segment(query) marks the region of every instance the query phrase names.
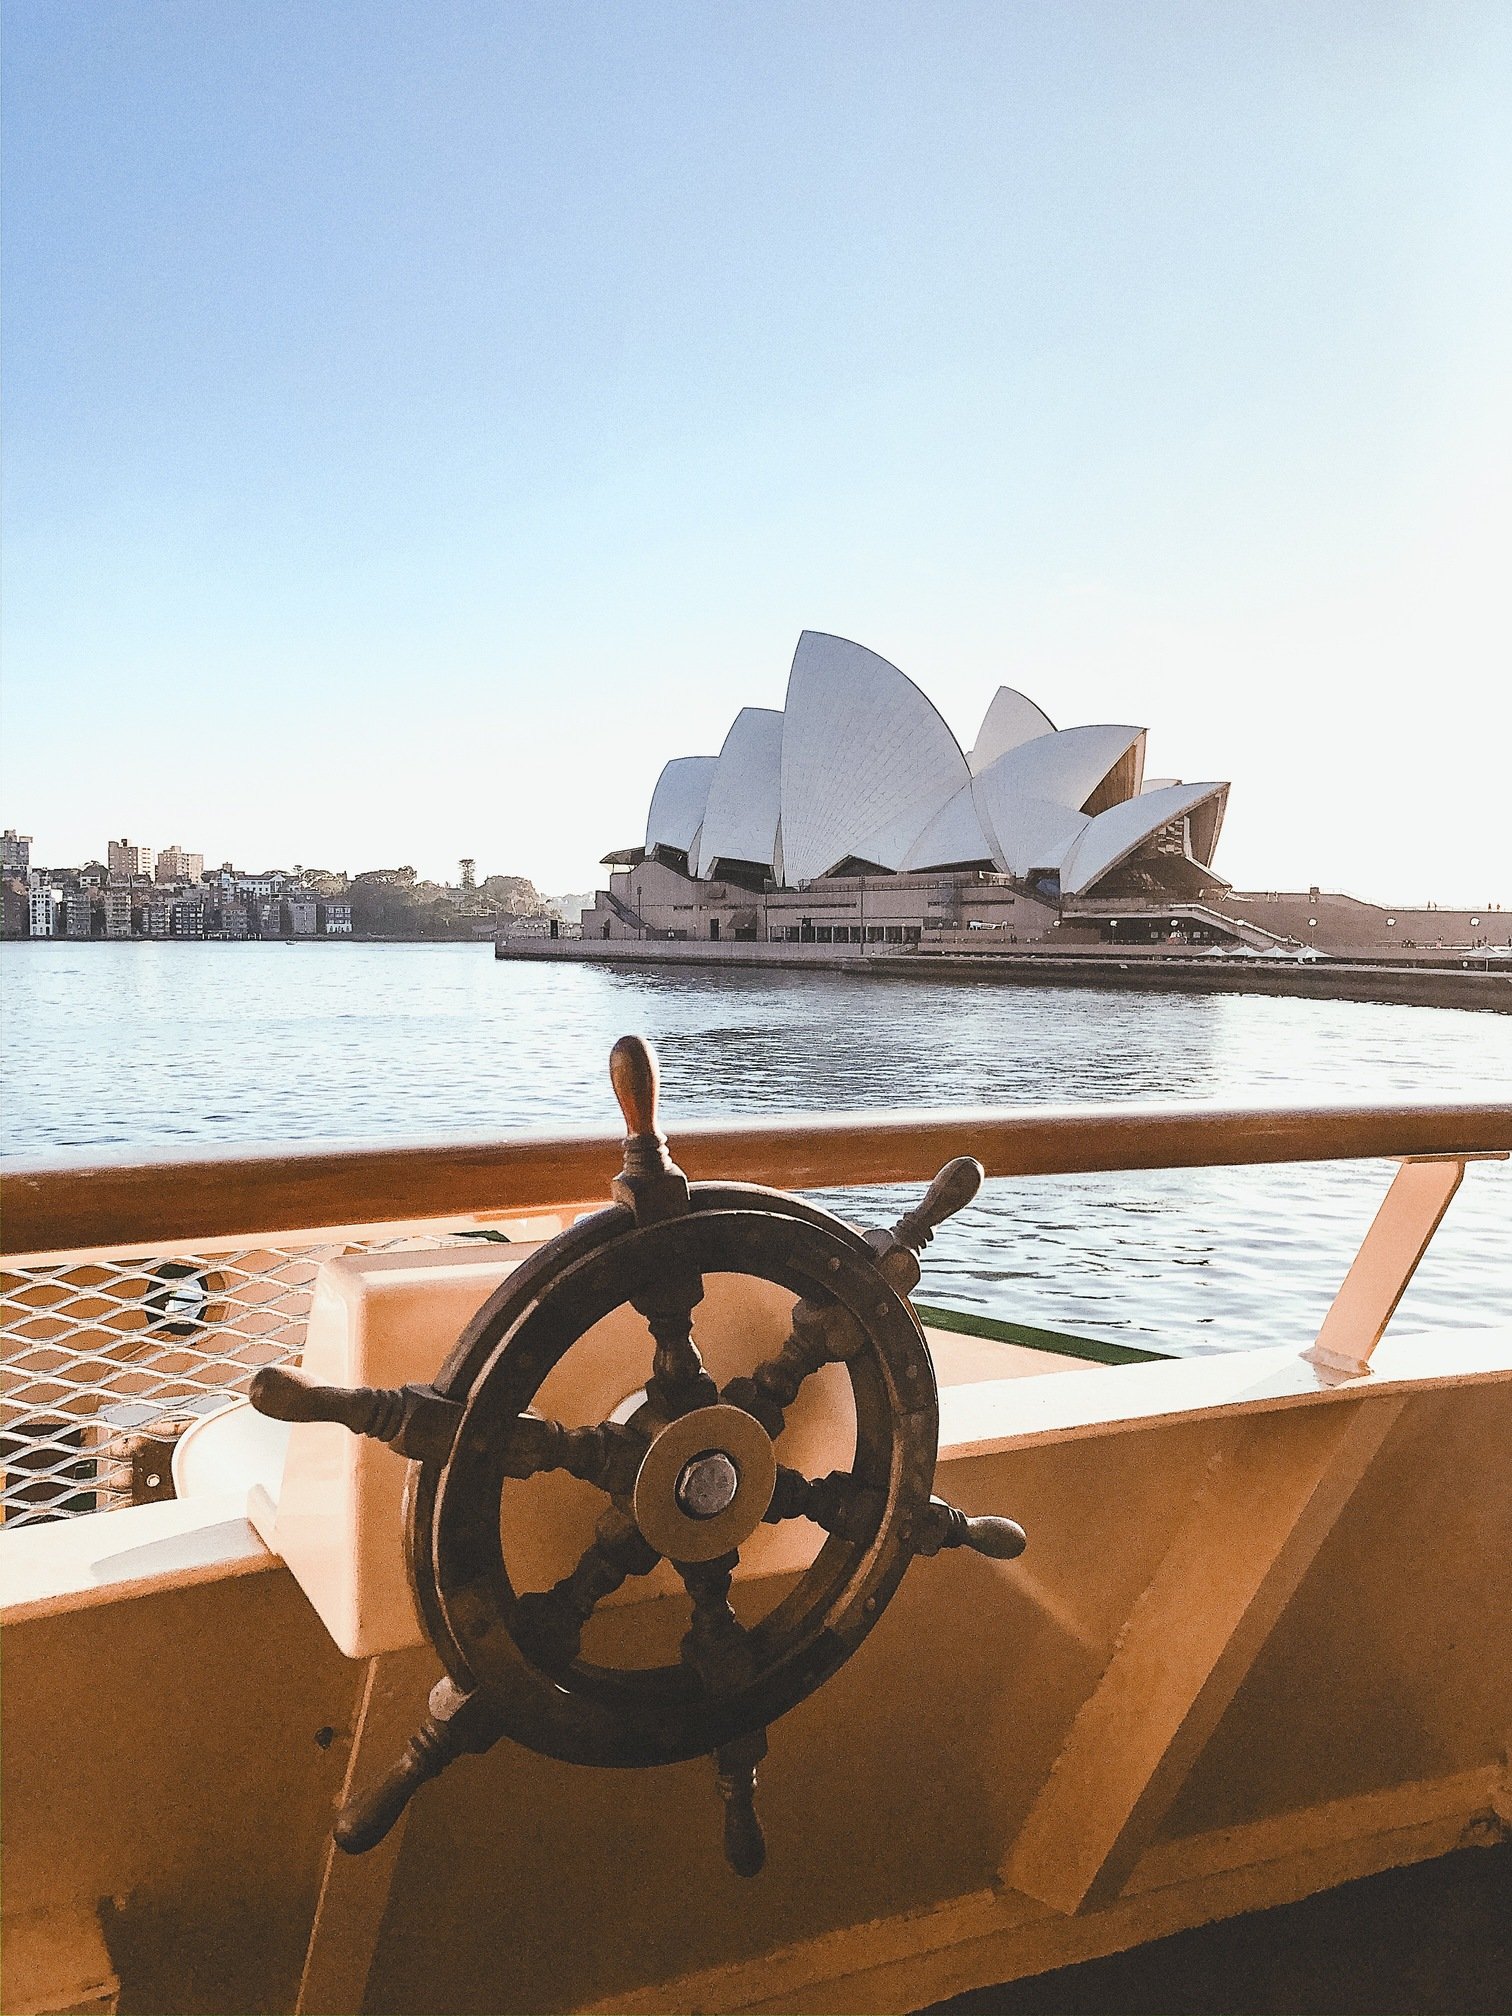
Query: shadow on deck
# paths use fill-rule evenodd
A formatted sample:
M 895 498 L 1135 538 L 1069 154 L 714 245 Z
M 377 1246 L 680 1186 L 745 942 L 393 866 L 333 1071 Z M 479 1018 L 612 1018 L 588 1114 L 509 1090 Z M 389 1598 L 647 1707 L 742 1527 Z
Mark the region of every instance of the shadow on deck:
M 923 2016 L 1505 2016 L 1512 2007 L 1512 1843 L 1489 1849 L 1470 1849 L 1338 1887 L 1304 1901 L 1177 1934 L 1128 1952 L 994 1988 L 973 1991 L 934 2006 Z

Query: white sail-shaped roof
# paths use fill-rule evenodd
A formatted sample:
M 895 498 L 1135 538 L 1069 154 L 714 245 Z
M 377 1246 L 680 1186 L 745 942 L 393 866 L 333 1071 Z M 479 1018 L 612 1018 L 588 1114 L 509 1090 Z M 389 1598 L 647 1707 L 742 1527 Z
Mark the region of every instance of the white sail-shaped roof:
M 682 856 L 696 879 L 768 869 L 777 885 L 793 888 L 852 864 L 864 870 L 925 873 L 984 863 L 1017 877 L 1057 873 L 1064 894 L 1082 893 L 1162 826 L 1183 818 L 1180 845 L 1197 867 L 1210 866 L 1223 815 L 1227 786 L 1144 778 L 1145 729 L 1127 724 L 1087 725 L 1056 731 L 1037 704 L 1009 686 L 996 690 L 969 759 L 931 702 L 899 669 L 869 649 L 830 633 L 803 631 L 792 661 L 785 709 L 743 708 L 730 726 L 719 755 L 676 758 L 660 774 L 648 816 L 645 851 Z
M 992 859 L 1001 871 L 1023 878 L 1038 870 L 1056 871 L 1090 822 L 1077 810 L 1010 788 L 997 789 L 996 767 L 975 781 L 975 802 L 992 842 Z
M 1192 817 L 1193 857 L 1204 865 L 1210 864 L 1228 788 L 1226 783 L 1203 783 L 1171 786 L 1146 793 L 1108 809 L 1086 823 L 1081 836 L 1066 857 L 1061 870 L 1062 895 L 1083 894 L 1152 835 L 1178 817 Z M 1197 829 L 1201 826 L 1204 851 L 1199 850 Z M 1202 810 L 1209 812 L 1205 821 L 1196 817 Z
M 705 804 L 718 759 L 713 756 L 690 756 L 668 760 L 657 781 L 648 814 L 645 841 L 647 853 L 660 844 L 686 853 L 694 846 L 704 814 Z
M 928 825 L 910 849 L 902 864 L 903 872 L 910 872 L 964 865 L 993 860 L 993 846 L 983 830 L 969 782 L 954 795 Z
M 689 859 L 693 874 L 713 876 L 721 859 L 772 868 L 781 808 L 781 776 L 784 718 L 780 710 L 746 707 L 739 712 L 726 735 L 707 793 L 696 860 Z
M 1144 730 L 1127 725 L 1113 724 L 1074 728 L 1043 735 L 1009 749 L 972 780 L 973 797 L 983 829 L 993 844 L 993 858 L 1001 871 L 1022 877 L 1033 871 L 1058 868 L 1089 822 L 1081 808 L 1111 772 L 1131 751 L 1135 751 L 1135 784 Z
M 783 868 L 788 884 L 811 880 L 850 858 L 897 870 L 931 819 L 969 782 L 970 772 L 955 737 L 926 696 L 891 663 L 849 640 L 805 630 L 795 652 L 785 704 L 781 775 Z
M 1145 730 L 1125 724 L 1108 724 L 1077 727 L 1044 735 L 1011 748 L 978 775 L 978 782 L 996 772 L 998 790 L 1017 789 L 1028 795 L 1079 810 L 1118 763 L 1141 743 Z
M 1225 784 L 1191 808 L 1188 815 L 1188 830 L 1193 858 L 1204 866 L 1210 866 L 1216 847 L 1225 813 L 1229 786 Z
M 1000 685 L 989 705 L 968 758 L 970 771 L 977 775 L 1010 749 L 1055 731 L 1055 725 L 1038 705 L 1014 688 Z

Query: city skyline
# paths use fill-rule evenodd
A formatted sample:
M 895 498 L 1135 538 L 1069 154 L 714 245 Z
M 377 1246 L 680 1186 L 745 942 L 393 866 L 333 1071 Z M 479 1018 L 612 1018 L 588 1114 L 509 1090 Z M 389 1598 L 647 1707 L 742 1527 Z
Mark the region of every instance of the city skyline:
M 667 746 L 715 754 L 736 705 L 779 707 L 793 638 L 805 627 L 863 638 L 929 690 L 959 738 L 1000 683 L 1035 693 L 1054 719 L 1150 723 L 1152 771 L 1231 778 L 1223 873 L 1245 887 L 1326 886 L 1385 901 L 1512 901 L 1501 779 L 1512 722 L 1512 625 L 1504 593 L 1512 414 L 1502 335 L 1512 316 L 1512 147 L 1503 113 L 1512 19 L 1495 5 L 1120 10 L 1102 5 L 708 9 L 376 5 L 358 16 L 283 4 L 66 9 L 15 0 L 4 45 L 7 303 L 3 814 L 61 859 L 84 858 L 105 802 L 121 828 L 210 832 L 233 859 L 278 859 L 290 831 L 313 860 L 385 860 L 392 831 L 428 878 L 480 853 L 547 887 L 583 889 L 638 822 Z
M 293 880 L 302 875 L 354 880 L 408 873 L 421 883 L 467 891 L 482 887 L 489 881 L 529 881 L 506 870 L 490 870 L 480 879 L 476 874 L 476 857 L 460 857 L 452 865 L 458 870 L 456 881 L 423 875 L 410 864 L 395 860 L 355 870 L 316 862 L 299 862 L 287 853 L 252 867 L 236 863 L 229 855 L 214 863 L 204 851 L 187 850 L 175 841 L 158 848 L 150 842 L 133 841 L 127 836 L 111 837 L 100 851 L 87 849 L 75 858 L 40 852 L 20 866 L 11 862 L 13 848 L 28 857 L 38 847 L 34 836 L 9 826 L 4 829 L 6 875 L 19 874 L 23 880 L 29 872 L 75 875 L 90 867 L 105 868 L 110 879 L 185 882 L 210 881 L 229 873 L 246 880 L 273 876 Z

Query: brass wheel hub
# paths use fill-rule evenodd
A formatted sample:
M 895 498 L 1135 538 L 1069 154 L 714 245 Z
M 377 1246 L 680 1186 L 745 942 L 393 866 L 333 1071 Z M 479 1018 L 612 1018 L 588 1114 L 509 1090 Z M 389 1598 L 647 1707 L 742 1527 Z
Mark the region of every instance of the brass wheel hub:
M 697 1563 L 713 1560 L 738 1549 L 758 1527 L 771 1502 L 778 1468 L 772 1440 L 760 1423 L 738 1406 L 722 1402 L 692 1410 L 661 1428 L 653 1437 L 638 1470 L 632 1494 L 633 1517 L 647 1543 L 672 1561 Z

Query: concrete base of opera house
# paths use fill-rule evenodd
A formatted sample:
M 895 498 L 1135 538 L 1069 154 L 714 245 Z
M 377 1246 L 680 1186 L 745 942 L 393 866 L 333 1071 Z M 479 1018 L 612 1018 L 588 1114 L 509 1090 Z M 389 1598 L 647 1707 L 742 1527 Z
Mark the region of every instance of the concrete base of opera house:
M 1242 993 L 1512 1012 L 1512 962 L 1472 964 L 1478 955 L 1424 955 L 1416 964 L 1320 959 L 1315 961 L 1235 954 L 1180 955 L 1159 948 L 1131 949 L 1116 956 L 1091 948 L 1051 952 L 1032 947 L 1002 947 L 980 953 L 933 946 L 740 943 L 658 939 L 634 940 L 552 939 L 536 934 L 500 935 L 495 948 L 497 959 L 696 969 L 822 971 L 918 979 L 1189 993 Z

